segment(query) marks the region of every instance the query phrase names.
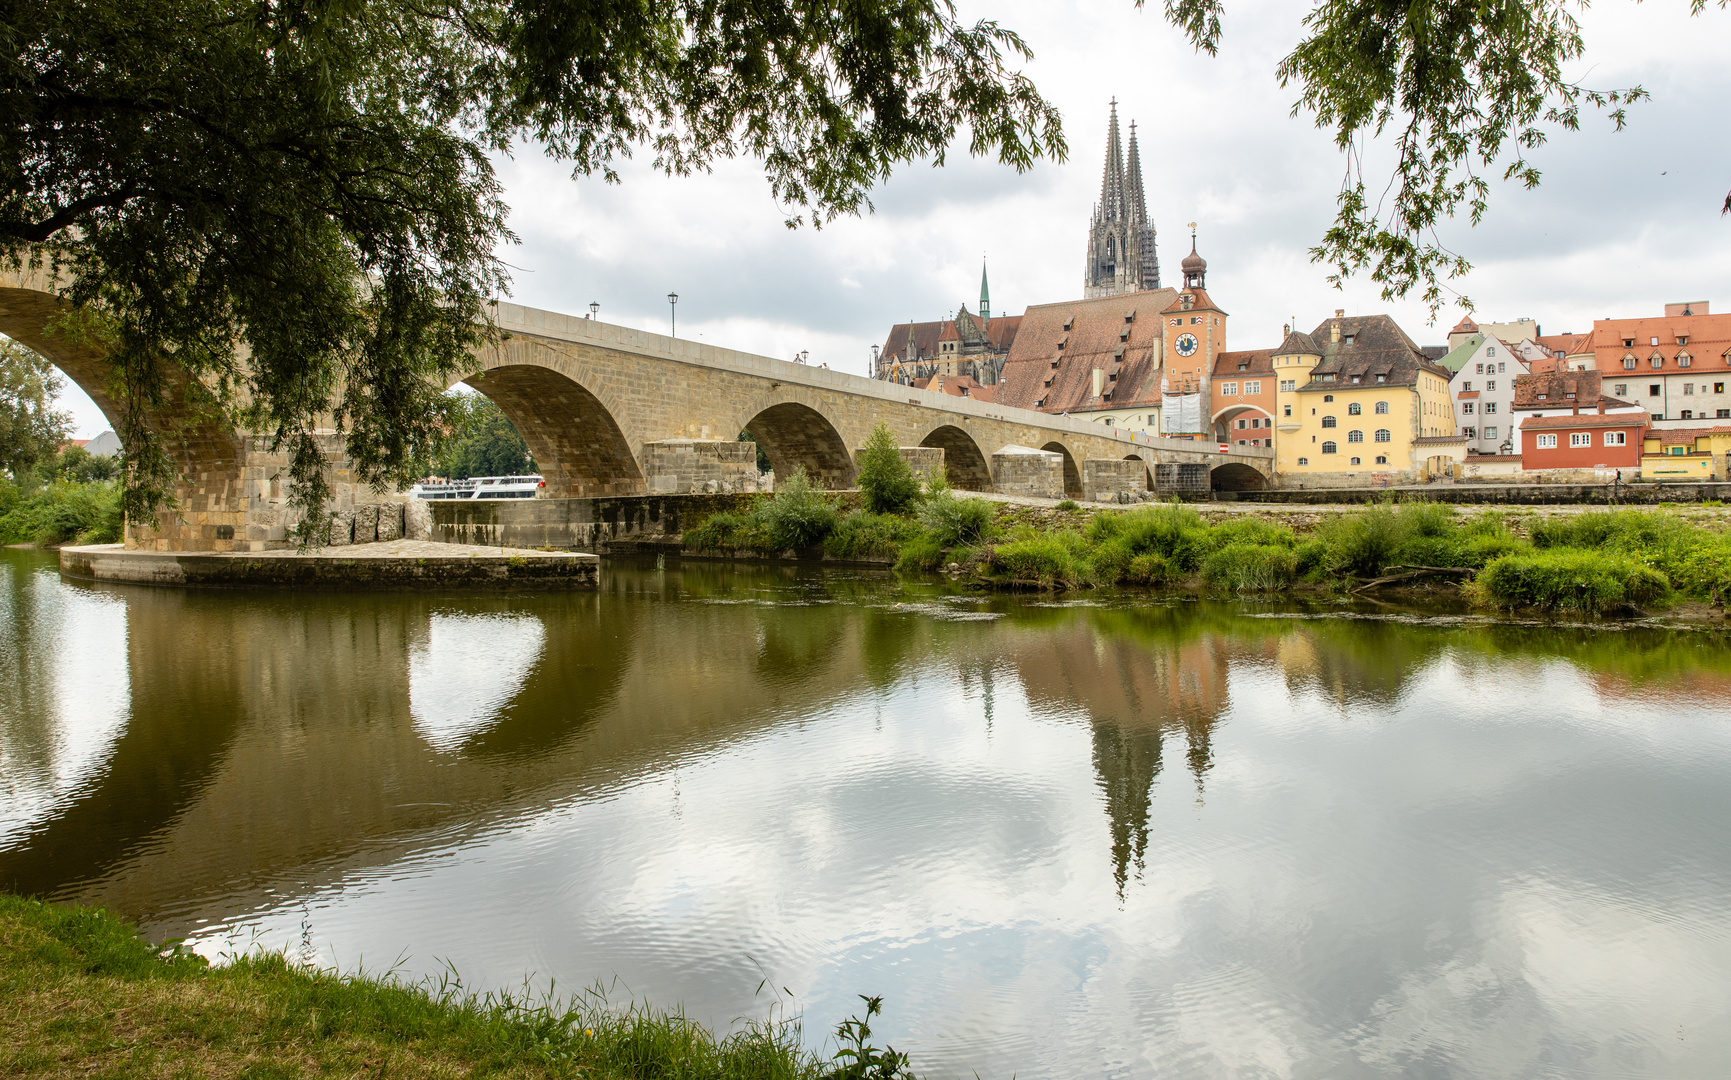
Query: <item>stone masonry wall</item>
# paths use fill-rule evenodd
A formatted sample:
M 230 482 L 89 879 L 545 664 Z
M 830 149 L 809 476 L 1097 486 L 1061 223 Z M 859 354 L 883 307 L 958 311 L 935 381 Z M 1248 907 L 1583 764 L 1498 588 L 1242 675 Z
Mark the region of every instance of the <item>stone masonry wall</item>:
M 1057 453 L 1027 449 L 1007 449 L 992 455 L 992 470 L 997 491 L 1004 494 L 1039 498 L 1060 499 L 1065 498 L 1063 458 Z
M 754 492 L 768 489 L 765 476 L 760 476 L 757 466 L 757 443 L 749 441 L 732 441 L 680 438 L 646 443 L 642 454 L 648 489 L 653 494 Z
M 1119 501 L 1120 494 L 1134 496 L 1150 489 L 1147 466 L 1138 459 L 1108 459 L 1090 458 L 1083 461 L 1082 476 L 1084 499 L 1095 501 Z

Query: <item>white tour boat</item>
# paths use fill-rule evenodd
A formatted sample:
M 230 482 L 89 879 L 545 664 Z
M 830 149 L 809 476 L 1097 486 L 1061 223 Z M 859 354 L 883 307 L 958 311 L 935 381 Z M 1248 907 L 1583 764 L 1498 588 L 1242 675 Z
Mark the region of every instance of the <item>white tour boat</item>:
M 439 483 L 422 483 L 414 485 L 410 491 L 412 497 L 431 500 L 532 499 L 546 485 L 543 477 L 537 474 L 514 476 L 478 477 Z

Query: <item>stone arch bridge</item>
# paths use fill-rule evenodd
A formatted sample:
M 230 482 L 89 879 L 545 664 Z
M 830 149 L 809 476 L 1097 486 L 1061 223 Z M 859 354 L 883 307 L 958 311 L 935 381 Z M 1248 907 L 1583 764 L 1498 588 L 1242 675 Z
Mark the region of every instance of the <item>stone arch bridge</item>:
M 1221 452 L 1216 444 L 1152 438 L 1083 421 L 959 398 L 508 303 L 494 308 L 501 339 L 476 351 L 476 372 L 463 381 L 494 400 L 519 428 L 543 473 L 551 498 L 614 497 L 724 488 L 756 479 L 755 452 L 736 438 L 749 431 L 780 477 L 801 465 L 819 486 L 838 490 L 854 485 L 856 452 L 876 423 L 885 423 L 913 459 L 943 460 L 953 485 L 970 490 L 1088 497 L 1130 487 L 1177 490 L 1261 488 L 1273 471 L 1271 451 Z M 128 528 L 127 546 L 170 550 L 256 550 L 284 546 L 288 511 L 280 479 L 286 462 L 256 439 L 221 427 L 178 403 L 185 388 L 170 387 L 166 405 L 150 420 L 165 439 L 180 476 L 175 510 L 162 513 L 155 528 Z M 112 422 L 119 417 L 100 350 L 64 340 L 46 329 L 65 304 L 41 273 L 0 273 L 0 331 L 46 356 L 92 397 Z M 333 467 L 339 495 L 354 481 L 333 442 Z

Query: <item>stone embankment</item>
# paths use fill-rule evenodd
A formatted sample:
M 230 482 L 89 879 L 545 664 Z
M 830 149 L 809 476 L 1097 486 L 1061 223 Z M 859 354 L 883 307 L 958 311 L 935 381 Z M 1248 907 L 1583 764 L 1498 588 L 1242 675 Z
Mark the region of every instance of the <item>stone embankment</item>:
M 129 550 L 118 544 L 60 548 L 60 572 L 70 577 L 113 583 L 219 587 L 288 587 L 311 590 L 378 589 L 481 586 L 491 588 L 588 589 L 598 585 L 598 559 L 594 554 L 400 540 L 383 541 L 302 552 L 290 550 L 224 553 L 196 553 Z

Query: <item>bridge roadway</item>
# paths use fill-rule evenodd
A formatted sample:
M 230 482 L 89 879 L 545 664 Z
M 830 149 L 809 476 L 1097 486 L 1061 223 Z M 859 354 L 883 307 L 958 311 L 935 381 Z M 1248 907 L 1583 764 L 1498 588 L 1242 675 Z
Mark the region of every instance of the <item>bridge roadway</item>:
M 1272 451 L 1221 453 L 1216 444 L 1154 438 L 1079 420 L 935 393 L 510 303 L 495 306 L 499 341 L 476 350 L 477 370 L 464 381 L 497 402 L 525 437 L 554 497 L 625 496 L 691 490 L 699 476 L 680 474 L 694 463 L 714 462 L 704 476 L 756 474 L 736 436 L 746 430 L 761 446 L 779 477 L 802 465 L 817 484 L 834 490 L 853 486 L 855 455 L 876 423 L 886 423 L 901 446 L 941 449 L 952 483 L 969 490 L 1014 490 L 1027 457 L 996 455 L 1004 446 L 1025 446 L 1061 455 L 1064 493 L 1081 498 L 1089 461 L 1139 460 L 1154 487 L 1159 465 L 1203 465 L 1216 488 L 1259 488 L 1272 472 Z M 161 550 L 261 550 L 286 546 L 293 515 L 280 479 L 287 461 L 254 437 L 219 426 L 185 404 L 187 386 L 171 384 L 150 423 L 164 436 L 178 473 L 175 510 L 160 514 L 156 528 L 128 528 L 127 546 Z M 90 396 L 113 424 L 120 416 L 101 349 L 50 332 L 49 325 L 67 307 L 43 272 L 26 270 L 0 272 L 0 331 L 48 357 Z M 334 435 L 331 466 L 339 501 L 366 501 L 365 487 L 357 483 Z

